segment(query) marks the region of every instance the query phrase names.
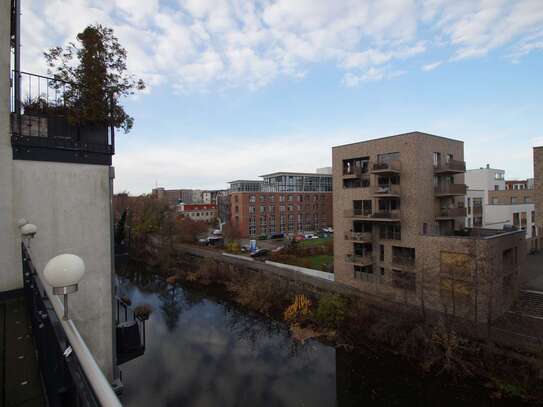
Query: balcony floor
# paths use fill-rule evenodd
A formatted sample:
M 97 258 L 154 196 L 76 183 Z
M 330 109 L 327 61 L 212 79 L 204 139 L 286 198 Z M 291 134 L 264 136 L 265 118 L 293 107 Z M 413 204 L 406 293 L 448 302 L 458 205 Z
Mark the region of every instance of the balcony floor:
M 0 301 L 0 405 L 8 407 L 30 407 L 45 406 L 38 363 L 36 356 L 29 318 L 26 309 L 23 295 Z

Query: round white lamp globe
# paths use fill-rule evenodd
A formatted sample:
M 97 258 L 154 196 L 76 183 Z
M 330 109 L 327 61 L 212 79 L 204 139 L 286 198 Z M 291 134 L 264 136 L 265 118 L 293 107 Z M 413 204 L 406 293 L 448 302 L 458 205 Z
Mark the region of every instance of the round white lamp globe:
M 43 272 L 44 279 L 52 288 L 53 294 L 58 295 L 63 295 L 64 303 L 64 314 L 63 319 L 68 321 L 68 295 L 78 290 L 78 284 L 85 272 L 85 264 L 81 258 L 72 254 L 61 254 L 50 259 L 46 265 Z
M 20 228 L 27 224 L 29 222 L 24 218 L 20 218 L 17 222 L 18 227 Z
M 85 264 L 81 258 L 72 254 L 61 254 L 50 259 L 46 265 L 43 272 L 44 278 L 48 284 L 52 287 L 55 294 L 66 294 L 77 290 L 77 285 L 82 278 L 85 272 Z
M 27 223 L 21 227 L 21 234 L 26 238 L 33 238 L 37 231 L 37 227 L 33 224 Z

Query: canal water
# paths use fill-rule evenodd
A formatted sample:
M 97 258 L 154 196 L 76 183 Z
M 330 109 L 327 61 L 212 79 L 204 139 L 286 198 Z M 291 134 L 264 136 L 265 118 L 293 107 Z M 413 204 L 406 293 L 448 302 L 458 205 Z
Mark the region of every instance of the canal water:
M 131 298 L 133 305 L 148 304 L 154 309 L 147 324 L 147 347 L 144 355 L 121 366 L 124 385 L 123 405 L 129 407 L 181 406 L 185 407 L 232 406 L 409 406 L 468 406 L 497 405 L 488 401 L 485 390 L 477 391 L 477 383 L 459 390 L 457 386 L 451 387 L 448 381 L 422 379 L 413 374 L 400 359 L 390 355 L 353 353 L 311 340 L 301 344 L 293 339 L 285 325 L 259 317 L 219 299 L 198 289 L 166 283 L 164 279 L 148 273 L 130 272 L 118 277 L 120 293 Z

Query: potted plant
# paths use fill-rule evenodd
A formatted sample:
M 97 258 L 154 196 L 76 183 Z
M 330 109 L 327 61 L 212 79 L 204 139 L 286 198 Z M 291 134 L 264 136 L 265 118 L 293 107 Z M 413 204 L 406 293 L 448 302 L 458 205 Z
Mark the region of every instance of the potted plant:
M 99 25 L 89 25 L 76 37 L 77 41 L 69 43 L 66 47 L 55 47 L 44 53 L 49 69 L 49 74 L 53 75 L 55 81 L 51 81 L 54 88 L 62 91 L 62 104 L 51 103 L 45 107 L 48 119 L 52 117 L 62 118 L 63 124 L 55 123 L 48 127 L 49 136 L 66 133 L 71 136 L 76 129 L 78 140 L 82 143 L 108 144 L 108 127 L 121 128 L 127 133 L 133 126 L 134 121 L 119 102 L 121 97 L 130 95 L 145 88 L 144 82 L 127 73 L 126 58 L 127 54 L 114 35 L 112 29 Z M 43 104 L 39 99 L 28 105 L 31 111 L 37 111 Z

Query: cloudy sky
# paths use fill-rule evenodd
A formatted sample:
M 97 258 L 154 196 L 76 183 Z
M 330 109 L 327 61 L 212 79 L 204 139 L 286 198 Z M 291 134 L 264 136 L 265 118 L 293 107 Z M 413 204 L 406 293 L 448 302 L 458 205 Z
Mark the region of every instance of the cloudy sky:
M 30 72 L 46 73 L 41 51 L 49 47 L 67 43 L 88 24 L 99 23 L 112 27 L 128 51 L 129 69 L 148 83 L 145 93 L 125 102 L 136 123 L 132 132 L 118 137 L 115 159 L 117 191 L 127 190 L 134 194 L 148 192 L 156 184 L 167 187 L 224 188 L 227 181 L 281 170 L 308 171 L 331 164 L 331 146 L 416 130 L 464 140 L 468 168 L 489 164 L 506 170 L 507 178 L 532 177 L 531 146 L 543 144 L 543 0 L 530 0 L 238 0 L 23 0 L 22 68 Z

